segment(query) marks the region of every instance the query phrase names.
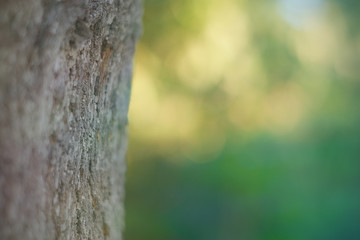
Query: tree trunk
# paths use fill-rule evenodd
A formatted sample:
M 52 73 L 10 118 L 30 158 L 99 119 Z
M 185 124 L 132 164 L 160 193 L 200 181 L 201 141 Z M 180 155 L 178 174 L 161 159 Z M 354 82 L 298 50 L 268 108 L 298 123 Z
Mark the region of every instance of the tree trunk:
M 132 70 L 132 60 L 135 43 L 141 30 L 141 3 L 137 0 L 0 0 L 0 239 L 120 239 L 123 226 L 123 212 L 125 157 L 127 146 L 127 136 L 126 129 Z

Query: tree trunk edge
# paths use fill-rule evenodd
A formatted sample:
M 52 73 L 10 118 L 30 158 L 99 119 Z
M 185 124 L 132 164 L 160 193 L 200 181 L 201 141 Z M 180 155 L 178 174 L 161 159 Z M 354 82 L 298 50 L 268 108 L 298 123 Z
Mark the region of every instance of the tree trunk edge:
M 125 157 L 127 146 L 127 117 L 130 94 L 132 71 L 132 61 L 136 42 L 141 32 L 142 5 L 140 0 L 116 0 L 98 1 L 76 0 L 71 1 L 39 0 L 15 0 L 0 2 L 0 181 L 0 239 L 122 239 L 121 233 L 124 227 L 123 216 L 124 185 L 126 165 Z

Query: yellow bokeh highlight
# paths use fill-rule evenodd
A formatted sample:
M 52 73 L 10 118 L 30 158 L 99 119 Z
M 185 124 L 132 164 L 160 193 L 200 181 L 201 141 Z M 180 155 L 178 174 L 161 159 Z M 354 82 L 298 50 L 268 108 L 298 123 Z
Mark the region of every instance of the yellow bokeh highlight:
M 210 9 L 203 31 L 192 41 L 188 42 L 184 48 L 176 63 L 179 79 L 188 86 L 196 90 L 203 90 L 216 85 L 227 71 L 227 67 L 232 65 L 233 62 L 237 60 L 238 55 L 247 47 L 248 38 L 247 27 L 247 17 L 234 3 L 230 1 L 231 2 L 214 3 Z

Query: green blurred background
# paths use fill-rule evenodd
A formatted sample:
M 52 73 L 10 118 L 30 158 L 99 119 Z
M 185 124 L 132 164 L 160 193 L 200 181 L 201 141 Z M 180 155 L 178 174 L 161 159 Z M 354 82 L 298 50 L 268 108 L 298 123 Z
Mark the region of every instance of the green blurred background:
M 360 0 L 261 0 L 145 0 L 144 33 L 137 47 L 130 111 L 130 137 L 126 191 L 126 240 L 174 240 L 301 239 L 360 239 Z

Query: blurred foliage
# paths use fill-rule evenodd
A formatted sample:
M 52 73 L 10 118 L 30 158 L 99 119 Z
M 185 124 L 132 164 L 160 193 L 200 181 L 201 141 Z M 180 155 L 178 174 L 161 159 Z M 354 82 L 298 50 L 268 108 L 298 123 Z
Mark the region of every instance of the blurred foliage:
M 358 29 L 360 5 L 357 0 L 329 0 L 305 7 L 307 0 L 266 0 L 260 1 L 238 0 L 203 0 L 193 1 L 145 0 L 144 34 L 137 48 L 130 113 L 130 139 L 126 199 L 126 223 L 125 240 L 158 239 L 186 240 L 217 239 L 358 239 L 360 235 L 360 110 L 358 106 L 360 98 L 360 33 Z

